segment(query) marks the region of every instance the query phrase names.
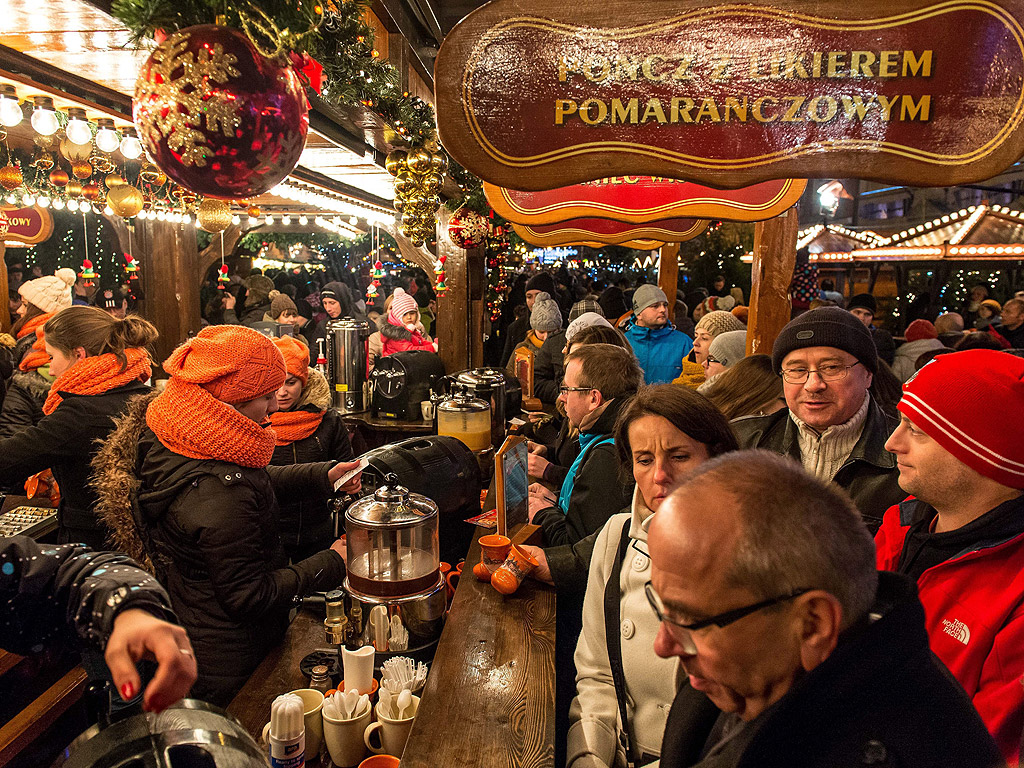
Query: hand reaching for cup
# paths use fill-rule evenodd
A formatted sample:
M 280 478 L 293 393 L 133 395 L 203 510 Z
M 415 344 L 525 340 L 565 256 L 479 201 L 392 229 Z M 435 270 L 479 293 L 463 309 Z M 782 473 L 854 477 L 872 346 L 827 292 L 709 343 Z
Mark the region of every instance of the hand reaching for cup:
M 160 712 L 187 695 L 197 676 L 196 660 L 185 630 L 181 627 L 162 620 L 143 610 L 129 608 L 118 613 L 113 624 L 113 630 L 105 648 L 105 659 L 114 683 L 122 698 L 127 701 L 136 696 L 142 683 L 134 663 L 143 658 L 155 660 L 158 665 L 156 674 L 145 690 L 142 707 L 147 711 Z
M 540 547 L 529 545 L 521 545 L 519 546 L 538 562 L 537 567 L 531 572 L 530 576 L 536 580 L 554 586 L 554 583 L 544 549 Z

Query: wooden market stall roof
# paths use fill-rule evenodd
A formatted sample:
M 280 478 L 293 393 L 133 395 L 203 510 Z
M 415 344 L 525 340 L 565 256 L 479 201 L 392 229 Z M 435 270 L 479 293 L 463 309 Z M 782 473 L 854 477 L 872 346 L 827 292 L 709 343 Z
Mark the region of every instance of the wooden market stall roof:
M 810 261 L 818 265 L 891 261 L 944 261 L 1017 260 L 1024 259 L 1024 212 L 1001 205 L 980 204 L 937 217 L 925 223 L 888 235 L 883 235 L 870 230 L 854 230 L 834 224 L 816 225 L 799 232 L 798 247 L 808 247 Z

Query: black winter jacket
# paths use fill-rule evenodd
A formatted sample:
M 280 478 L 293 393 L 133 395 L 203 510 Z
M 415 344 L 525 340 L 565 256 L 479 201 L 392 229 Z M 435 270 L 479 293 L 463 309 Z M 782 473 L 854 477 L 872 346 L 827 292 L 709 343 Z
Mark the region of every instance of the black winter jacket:
M 88 483 L 91 472 L 90 463 L 98 448 L 97 441 L 104 441 L 115 427 L 114 419 L 124 412 L 131 397 L 151 391 L 148 386 L 138 381 L 102 394 L 89 396 L 60 393 L 63 400 L 53 413 L 43 418 L 37 425 L 25 429 L 14 436 L 0 441 L 0 483 L 10 483 L 50 467 L 61 491 L 58 519 L 59 525 L 58 539 L 62 544 L 71 541 L 82 542 L 95 549 L 105 549 L 106 528 L 97 518 L 93 510 L 97 496 Z
M 141 482 L 136 495 L 135 517 L 146 549 L 193 644 L 200 673 L 192 695 L 219 705 L 226 705 L 286 629 L 289 611 L 296 599 L 312 591 L 334 589 L 343 581 L 345 570 L 341 556 L 328 549 L 289 567 L 277 532 L 278 498 L 312 494 L 323 497 L 330 492 L 327 472 L 332 463 L 324 463 L 254 469 L 223 462 L 191 459 L 169 451 L 146 426 L 139 435 L 135 469 Z M 114 440 L 125 437 L 120 428 Z
M 314 372 L 310 372 L 311 379 L 296 409 L 313 412 L 324 410 L 324 417 L 315 433 L 309 437 L 275 449 L 271 462 L 274 467 L 317 462 L 329 462 L 350 461 L 353 457 L 353 451 L 345 425 L 339 412 L 329 407 L 330 395 L 326 382 L 320 377 L 327 402 L 305 403 L 307 393 L 312 389 Z M 281 504 L 278 529 L 285 552 L 291 561 L 297 561 L 329 547 L 334 539 L 330 503 L 330 492 L 321 497 L 311 497 Z
M 563 350 L 566 342 L 564 331 L 560 331 L 549 336 L 538 351 L 535 358 L 534 377 L 534 393 L 543 403 L 554 404 L 558 397 L 564 371 Z
M 894 456 L 883 448 L 886 441 L 898 424 L 886 416 L 873 400 L 869 405 L 864 429 L 850 456 L 832 480 L 848 492 L 857 506 L 868 529 L 874 535 L 881 523 L 883 515 L 888 508 L 904 500 L 909 495 L 898 486 L 899 475 Z M 730 423 L 741 449 L 760 448 L 799 459 L 798 427 L 789 417 L 789 410 L 784 408 L 770 415 L 741 417 Z
M 843 633 L 835 650 L 825 661 L 802 677 L 779 701 L 742 729 L 717 755 L 703 760 L 715 712 L 704 695 L 686 685 L 681 688 L 669 714 L 660 759 L 661 768 L 682 768 L 692 766 L 723 768 L 860 768 L 868 765 L 877 768 L 990 768 L 1005 765 L 998 749 L 968 697 L 929 648 L 922 607 L 912 579 L 883 571 L 879 576 L 878 598 L 871 612 L 882 617 Z
M 33 369 L 27 372 L 16 371 L 10 379 L 0 415 L 0 439 L 12 437 L 22 430 L 37 425 L 44 415 L 42 408 L 49 393 L 52 382 Z
M 102 649 L 110 635 L 116 615 L 127 608 L 138 608 L 167 621 L 176 622 L 167 594 L 151 575 L 140 569 L 126 556 L 116 553 L 93 552 L 80 545 L 40 545 L 25 535 L 0 539 L 0 647 L 14 653 L 25 655 L 39 652 L 52 639 L 66 636 L 69 625 L 83 642 Z
M 614 444 L 608 443 L 591 447 L 576 472 L 572 493 L 566 515 L 556 506 L 538 510 L 532 522 L 542 528 L 544 548 L 575 544 L 602 527 L 611 516 L 630 503 L 634 484 L 631 477 L 628 483 L 623 483 L 620 477 L 617 450 Z M 623 397 L 613 399 L 589 431 L 608 435 L 612 433 L 617 416 L 629 398 Z

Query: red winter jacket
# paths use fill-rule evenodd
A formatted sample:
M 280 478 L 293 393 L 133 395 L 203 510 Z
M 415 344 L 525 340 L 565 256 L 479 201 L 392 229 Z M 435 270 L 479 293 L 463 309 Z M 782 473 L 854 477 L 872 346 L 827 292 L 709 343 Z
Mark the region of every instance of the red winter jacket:
M 928 569 L 918 579 L 919 596 L 925 610 L 927 630 L 932 650 L 948 668 L 968 694 L 1011 768 L 1018 765 L 1024 718 L 1024 533 L 1000 541 L 980 543 L 978 547 Z M 916 500 L 912 498 L 887 510 L 875 538 L 878 570 L 898 571 L 905 538 L 911 525 Z
M 382 348 L 382 356 L 387 356 L 399 352 L 413 350 L 423 350 L 433 352 L 437 351 L 435 343 L 425 339 L 418 330 L 410 332 L 407 328 L 386 322 L 381 326 Z

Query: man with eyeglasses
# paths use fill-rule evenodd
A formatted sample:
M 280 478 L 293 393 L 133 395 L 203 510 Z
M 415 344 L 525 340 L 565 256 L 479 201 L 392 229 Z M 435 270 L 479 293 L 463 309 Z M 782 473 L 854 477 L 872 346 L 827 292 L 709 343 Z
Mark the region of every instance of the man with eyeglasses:
M 787 407 L 767 416 L 743 417 L 731 422 L 741 448 L 762 448 L 798 459 L 806 470 L 823 480 L 835 482 L 850 494 L 871 534 L 877 530 L 885 510 L 905 497 L 898 484 L 895 459 L 883 446 L 896 425 L 874 402 L 868 392 L 879 362 L 870 332 L 855 316 L 835 306 L 808 311 L 787 324 L 774 343 L 772 358 L 775 372 L 781 376 Z
M 896 455 L 901 486 L 911 497 L 888 511 L 876 536 L 877 566 L 916 579 L 932 649 L 967 692 L 1010 766 L 1018 766 L 1024 717 L 1024 447 L 1024 359 L 1000 351 L 970 350 L 939 357 L 925 365 L 906 385 L 898 407 L 903 419 L 886 446 Z
M 841 490 L 810 475 L 795 462 L 765 451 L 732 452 L 707 462 L 663 503 L 649 528 L 648 545 L 652 566 L 648 598 L 661 623 L 653 650 L 662 658 L 678 657 L 681 686 L 669 714 L 660 759 L 661 768 L 756 766 L 760 768 L 809 768 L 864 765 L 933 768 L 937 766 L 1001 766 L 999 752 L 967 697 L 930 652 L 921 605 L 909 577 L 875 571 L 873 543 L 849 498 Z

